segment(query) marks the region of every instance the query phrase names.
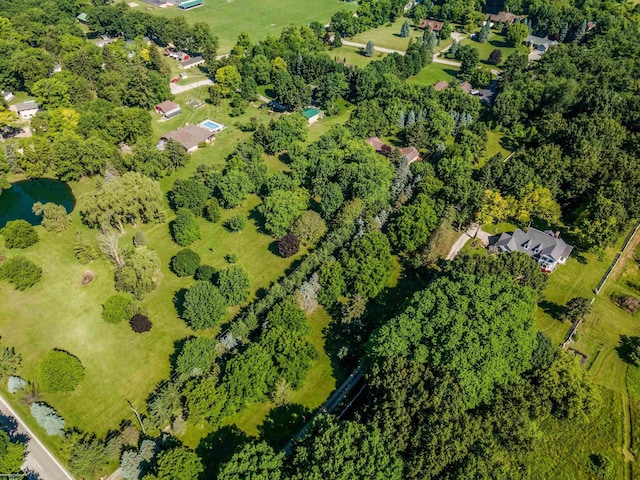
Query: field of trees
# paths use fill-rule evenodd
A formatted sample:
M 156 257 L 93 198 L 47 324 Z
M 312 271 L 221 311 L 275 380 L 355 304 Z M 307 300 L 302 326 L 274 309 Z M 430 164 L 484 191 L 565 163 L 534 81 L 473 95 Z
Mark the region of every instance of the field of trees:
M 31 120 L 20 120 L 4 102 L 0 107 L 0 126 L 8 138 L 0 150 L 0 189 L 20 180 L 56 178 L 70 185 L 77 202 L 72 213 L 54 202 L 33 202 L 39 225 L 13 219 L 0 228 L 0 375 L 3 395 L 76 477 L 97 478 L 119 467 L 127 480 L 192 480 L 200 478 L 339 479 L 534 478 L 619 478 L 634 471 L 640 386 L 639 271 L 635 243 L 591 306 L 592 292 L 640 214 L 636 91 L 638 35 L 632 7 L 574 5 L 571 9 L 523 2 L 526 19 L 489 30 L 474 5 L 420 4 L 405 13 L 403 1 L 363 0 L 357 4 L 257 5 L 245 23 L 246 3 L 211 3 L 177 17 L 174 10 L 96 2 L 92 5 L 28 0 L 22 5 L 0 0 L 0 48 L 9 53 L 0 60 L 0 88 L 17 92 L 12 104 L 33 97 L 41 109 Z M 442 260 L 459 234 L 476 221 L 492 234 L 533 225 L 559 232 L 575 249 L 572 258 L 549 276 L 525 253 L 494 255 L 473 240 L 452 262 Z M 206 61 L 188 81 L 211 76 L 216 84 L 172 96 L 169 80 L 179 71 L 161 48 L 169 43 Z M 177 140 L 158 141 L 168 132 L 209 118 L 227 127 L 190 155 Z M 281 450 L 356 366 L 364 377 L 334 413 L 317 417 L 286 454 Z M 537 63 L 529 65 L 523 40 L 530 31 L 562 40 Z M 26 453 L 18 438 L 0 438 L 0 467 L 14 472 Z M 389 45 L 407 41 L 406 54 L 376 54 L 371 43 L 361 52 L 341 44 L 342 37 Z M 477 38 L 453 43 L 447 56 L 460 67 L 432 63 L 434 53 L 448 43 L 452 24 Z M 494 66 L 502 70 L 494 104 L 457 88 L 463 80 L 478 89 L 489 86 Z M 444 33 L 426 32 L 413 42 L 410 26 L 424 17 L 445 21 Z M 165 121 L 152 107 L 168 98 L 181 104 L 182 114 Z M 567 353 L 558 348 L 570 326 L 581 323 Z M 312 105 L 325 116 L 311 126 L 301 112 Z M 423 161 L 410 162 L 400 147 L 415 147 Z M 371 136 L 383 139 L 377 152 L 365 140 Z M 115 40 L 99 48 L 94 41 L 103 34 Z M 432 84 L 446 79 L 452 86 L 436 92 Z M 279 101 L 267 106 L 259 94 Z M 87 22 L 75 20 L 82 9 Z

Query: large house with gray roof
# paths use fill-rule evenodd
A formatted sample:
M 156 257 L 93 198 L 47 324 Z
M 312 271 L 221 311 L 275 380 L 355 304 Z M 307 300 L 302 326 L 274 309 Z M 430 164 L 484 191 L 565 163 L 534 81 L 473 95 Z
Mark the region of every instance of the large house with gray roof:
M 525 253 L 537 261 L 544 272 L 553 272 L 558 264 L 564 264 L 571 254 L 573 247 L 569 245 L 559 237 L 559 233 L 555 233 L 551 231 L 542 231 L 530 227 L 526 232 L 517 228 L 512 234 L 507 233 L 503 233 L 494 246 L 499 252 L 511 252 L 516 251 Z

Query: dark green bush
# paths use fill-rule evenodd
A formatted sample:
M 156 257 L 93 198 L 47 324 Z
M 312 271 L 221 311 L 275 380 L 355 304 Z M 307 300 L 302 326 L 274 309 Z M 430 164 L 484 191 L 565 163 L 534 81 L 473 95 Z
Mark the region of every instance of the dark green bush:
M 177 276 L 182 277 L 193 276 L 200 265 L 201 259 L 199 255 L 194 251 L 190 249 L 182 249 L 171 259 L 171 269 Z
M 197 268 L 194 277 L 195 280 L 199 280 L 213 282 L 217 274 L 217 269 L 209 265 L 202 265 Z
M 225 226 L 229 231 L 234 232 L 240 231 L 244 229 L 246 225 L 246 219 L 241 215 L 234 215 L 225 222 Z

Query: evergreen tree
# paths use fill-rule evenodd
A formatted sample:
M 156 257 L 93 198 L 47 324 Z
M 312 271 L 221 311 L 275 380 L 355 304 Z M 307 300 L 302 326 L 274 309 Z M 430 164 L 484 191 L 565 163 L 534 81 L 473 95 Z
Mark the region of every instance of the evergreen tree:
M 370 40 L 369 40 L 366 45 L 364 55 L 367 57 L 373 57 L 375 52 L 374 47 L 374 42 Z
M 412 109 L 407 116 L 406 126 L 408 127 L 412 125 L 416 122 L 416 116 L 414 111 Z
M 582 41 L 586 34 L 587 24 L 586 18 L 580 25 L 576 31 L 574 35 L 574 42 L 579 43 Z
M 559 34 L 559 40 L 560 42 L 564 42 L 567 36 L 569 27 L 568 25 L 569 24 L 565 22 L 562 26 L 562 27 Z
M 405 21 L 402 26 L 401 29 L 400 33 L 400 37 L 405 38 L 409 37 L 410 33 L 409 21 Z

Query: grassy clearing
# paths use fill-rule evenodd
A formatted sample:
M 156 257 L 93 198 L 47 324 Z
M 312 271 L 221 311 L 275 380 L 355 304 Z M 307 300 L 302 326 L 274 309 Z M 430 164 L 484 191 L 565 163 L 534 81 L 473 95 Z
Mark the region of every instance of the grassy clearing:
M 503 159 L 507 157 L 511 152 L 505 148 L 504 149 L 502 138 L 503 140 L 504 135 L 503 133 L 495 130 L 491 130 L 487 132 L 487 142 L 484 154 L 479 165 L 476 167 L 481 168 L 484 163 L 492 157 L 497 154 L 501 155 Z
M 357 4 L 332 0 L 297 1 L 289 0 L 246 0 L 242 1 L 216 0 L 207 0 L 204 6 L 188 11 L 180 11 L 177 7 L 157 8 L 141 2 L 138 9 L 144 9 L 159 16 L 166 17 L 183 16 L 189 23 L 204 22 L 209 24 L 214 35 L 219 36 L 220 46 L 220 53 L 228 53 L 235 43 L 239 34 L 244 31 L 249 32 L 253 41 L 263 40 L 269 36 L 278 36 L 283 29 L 290 24 L 301 25 L 306 25 L 313 21 L 319 21 L 326 24 L 334 13 L 340 10 L 355 10 Z
M 335 60 L 350 65 L 354 65 L 362 68 L 367 66 L 371 61 L 383 59 L 388 54 L 376 51 L 372 57 L 367 57 L 362 53 L 362 49 L 358 47 L 346 46 L 342 46 L 342 47 L 331 49 L 328 54 Z
M 462 40 L 461 44 L 466 45 L 470 45 L 478 50 L 481 63 L 496 68 L 487 62 L 488 57 L 494 49 L 500 49 L 502 52 L 502 62 L 504 62 L 509 55 L 517 51 L 524 53 L 527 53 L 527 49 L 523 44 L 517 47 L 513 47 L 508 44 L 502 33 L 492 29 L 488 41 L 484 43 L 478 42 L 469 38 Z
M 408 47 L 410 39 L 422 38 L 423 31 L 417 28 L 413 24 L 413 20 L 405 17 L 398 17 L 395 22 L 386 24 L 376 28 L 360 33 L 349 39 L 352 41 L 366 44 L 369 40 L 373 41 L 375 46 L 402 51 L 406 51 Z M 409 37 L 404 38 L 400 37 L 400 31 L 404 21 L 408 21 L 411 26 Z
M 408 78 L 407 83 L 412 83 L 424 85 L 434 85 L 440 81 L 445 81 L 450 82 L 455 79 L 459 69 L 453 66 L 437 63 L 433 63 L 423 68 L 418 74 Z

